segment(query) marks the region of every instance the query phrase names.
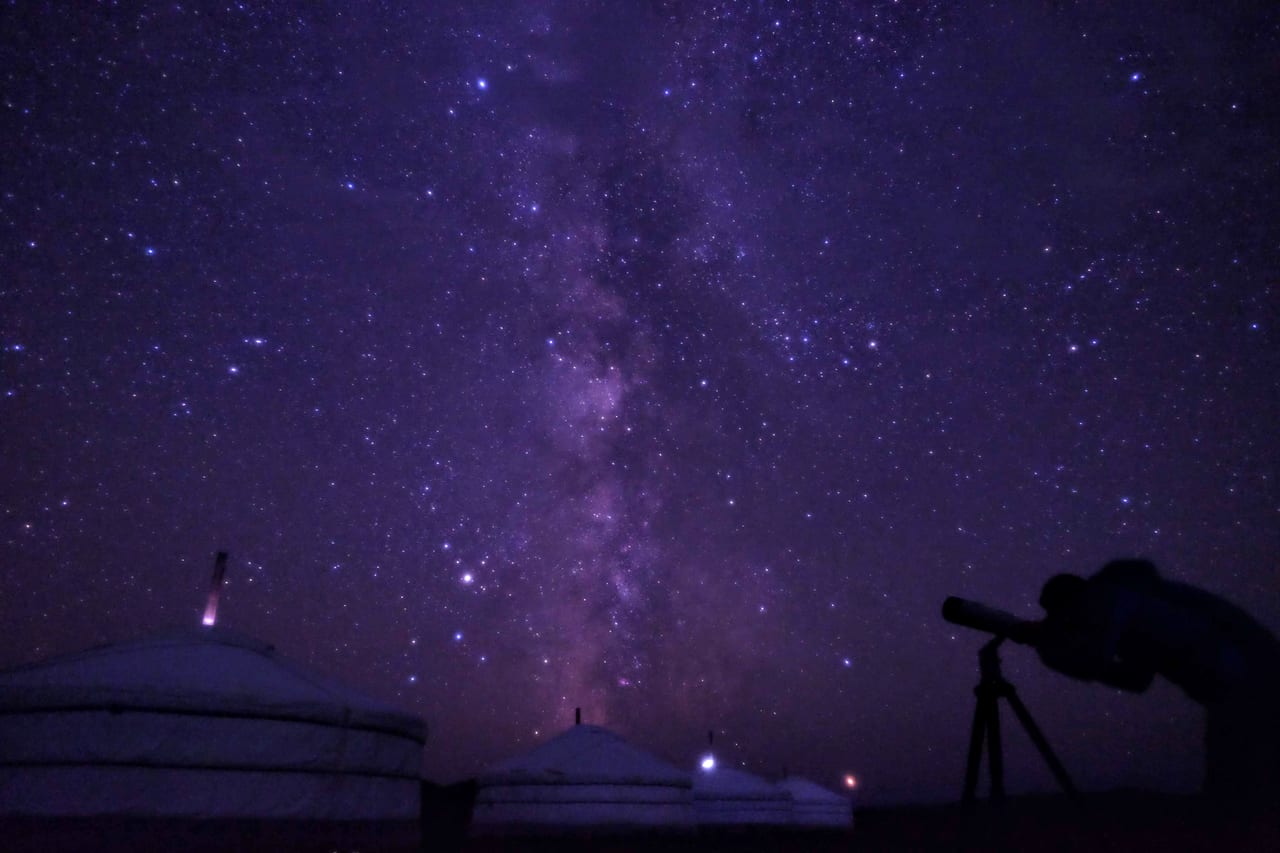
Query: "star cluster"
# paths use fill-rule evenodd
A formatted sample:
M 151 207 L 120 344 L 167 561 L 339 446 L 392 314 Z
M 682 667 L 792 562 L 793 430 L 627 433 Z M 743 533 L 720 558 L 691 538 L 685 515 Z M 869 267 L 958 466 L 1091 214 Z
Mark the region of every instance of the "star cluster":
M 1130 553 L 1152 557 L 1167 575 L 1219 592 L 1280 628 L 1277 291 L 1277 15 L 1264 4 L 974 4 L 867 2 L 535 3 L 149 5 L 144 10 L 16 4 L 2 13 L 4 179 L 0 188 L 0 558 L 7 664 L 178 623 L 196 625 L 214 550 L 233 552 L 219 619 L 428 720 L 428 775 L 459 779 L 586 716 L 693 768 L 711 728 L 721 757 L 770 774 L 785 765 L 835 786 L 853 769 L 868 801 L 947 797 L 958 787 L 980 638 L 939 619 L 941 599 L 955 593 L 1032 617 L 1043 579 Z M 1066 680 L 1011 650 L 1006 667 L 1082 786 L 1197 785 L 1201 712 L 1166 685 L 1140 698 Z M 1051 787 L 1031 748 L 1009 737 L 1011 785 Z

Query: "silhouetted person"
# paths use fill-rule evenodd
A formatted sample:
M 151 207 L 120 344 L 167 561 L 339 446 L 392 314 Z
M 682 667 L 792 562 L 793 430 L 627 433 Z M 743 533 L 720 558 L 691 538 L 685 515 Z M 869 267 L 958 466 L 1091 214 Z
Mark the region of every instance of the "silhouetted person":
M 1037 631 L 1037 649 L 1045 665 L 1075 678 L 1097 681 L 1134 692 L 1144 691 L 1158 674 L 1177 685 L 1207 709 L 1205 793 L 1224 800 L 1275 801 L 1280 795 L 1280 641 L 1242 610 L 1213 595 L 1190 586 L 1161 579 L 1152 562 L 1130 559 L 1113 561 L 1088 580 L 1072 575 L 1056 575 L 1045 584 L 1039 600 L 1047 615 Z
M 439 785 L 426 780 L 421 780 L 420 795 L 420 827 L 421 839 L 420 850 L 444 853 L 463 849 L 469 829 L 478 786 L 476 780 L 472 779 L 448 785 Z

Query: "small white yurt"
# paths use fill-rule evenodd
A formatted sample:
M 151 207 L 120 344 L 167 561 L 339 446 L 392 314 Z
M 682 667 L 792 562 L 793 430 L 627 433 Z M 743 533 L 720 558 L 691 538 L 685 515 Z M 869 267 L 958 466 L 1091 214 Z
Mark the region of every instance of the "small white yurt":
M 478 779 L 478 790 L 472 818 L 472 832 L 479 834 L 494 833 L 517 834 L 573 830 L 610 831 L 690 831 L 695 827 L 689 774 L 632 745 L 613 732 L 598 726 L 578 724 L 524 755 L 503 762 Z
M 743 770 L 715 765 L 709 762 L 693 774 L 693 788 L 695 812 L 699 827 L 769 826 L 780 827 L 790 825 L 792 821 L 792 793 Z
M 789 777 L 779 782 L 777 786 L 790 792 L 793 798 L 793 825 L 799 828 L 815 828 L 848 829 L 852 827 L 852 804 L 850 799 L 827 789 L 809 780 L 797 777 Z
M 110 645 L 0 672 L 0 815 L 238 818 L 326 820 L 417 819 L 424 727 L 422 720 L 316 677 L 281 659 L 271 646 L 221 628 L 210 627 Z

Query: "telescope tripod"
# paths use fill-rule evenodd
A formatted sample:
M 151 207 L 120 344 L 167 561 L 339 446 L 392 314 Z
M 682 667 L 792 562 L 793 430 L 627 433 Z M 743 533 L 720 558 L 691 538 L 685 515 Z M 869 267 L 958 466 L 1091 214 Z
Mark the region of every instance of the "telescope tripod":
M 1004 698 L 1012 708 L 1017 718 L 1049 767 L 1064 792 L 1074 800 L 1077 796 L 1077 792 L 1069 776 L 1013 687 L 1002 675 L 998 649 L 1005 637 L 997 636 L 983 646 L 979 652 L 980 681 L 975 689 L 977 701 L 969 745 L 962 803 L 970 806 L 975 802 L 984 736 L 989 750 L 990 800 L 995 803 L 1003 802 L 1005 796 L 1003 756 L 999 717 L 999 699 Z

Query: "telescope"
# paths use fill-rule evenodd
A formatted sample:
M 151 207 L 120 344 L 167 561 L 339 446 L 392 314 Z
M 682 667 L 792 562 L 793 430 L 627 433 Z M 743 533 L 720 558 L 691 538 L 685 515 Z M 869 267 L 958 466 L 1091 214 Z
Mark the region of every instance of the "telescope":
M 976 602 L 953 596 L 945 599 L 942 609 L 942 615 L 948 622 L 988 633 L 1000 638 L 1005 638 L 1021 644 L 1035 646 L 1039 626 L 1038 622 L 1021 619 L 1005 611 Z
M 947 597 L 942 608 L 942 615 L 948 622 L 992 634 L 993 638 L 984 643 L 978 654 L 980 679 L 975 691 L 977 701 L 968 750 L 962 803 L 970 807 L 975 801 L 984 743 L 989 752 L 989 770 L 992 802 L 1004 800 L 1004 763 L 999 717 L 999 699 L 1005 699 L 1066 794 L 1074 800 L 1078 794 L 1069 775 L 1011 684 L 1002 674 L 998 651 L 1005 639 L 1036 647 L 1041 630 L 1041 622 L 1021 619 L 1005 611 L 958 597 Z

